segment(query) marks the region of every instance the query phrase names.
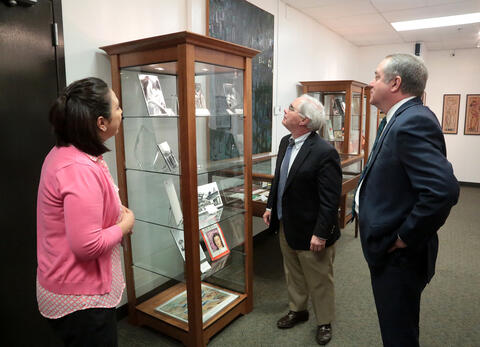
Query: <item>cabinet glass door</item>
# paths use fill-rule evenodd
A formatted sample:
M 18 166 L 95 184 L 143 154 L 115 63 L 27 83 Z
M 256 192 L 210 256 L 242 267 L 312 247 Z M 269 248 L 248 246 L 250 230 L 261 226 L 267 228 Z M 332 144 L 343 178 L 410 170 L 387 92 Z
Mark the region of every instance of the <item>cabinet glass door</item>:
M 245 256 L 244 252 L 245 230 L 245 166 L 243 154 L 244 123 L 243 102 L 243 70 L 197 62 L 195 62 L 195 104 L 198 194 L 200 242 L 206 256 L 208 270 L 203 277 L 204 282 L 245 294 Z

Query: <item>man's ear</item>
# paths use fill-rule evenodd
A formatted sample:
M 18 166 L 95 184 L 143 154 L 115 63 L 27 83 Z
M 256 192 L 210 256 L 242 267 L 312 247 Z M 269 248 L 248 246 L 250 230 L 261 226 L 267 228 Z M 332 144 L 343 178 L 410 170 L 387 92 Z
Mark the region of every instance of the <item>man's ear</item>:
M 400 76 L 396 76 L 392 79 L 391 84 L 392 82 L 391 90 L 392 92 L 396 92 L 400 91 L 400 87 L 402 82 L 402 80 Z
M 306 117 L 301 119 L 300 124 L 301 125 L 307 126 L 310 121 L 310 119 Z
M 99 130 L 105 132 L 107 130 L 107 126 L 108 122 L 103 116 L 99 116 L 97 119 L 97 126 Z

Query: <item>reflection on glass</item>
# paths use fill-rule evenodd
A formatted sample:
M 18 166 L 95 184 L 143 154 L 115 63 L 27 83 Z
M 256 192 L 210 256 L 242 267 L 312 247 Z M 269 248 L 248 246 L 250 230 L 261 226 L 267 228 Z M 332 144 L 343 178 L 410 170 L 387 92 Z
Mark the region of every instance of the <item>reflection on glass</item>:
M 142 125 L 136 136 L 134 150 L 134 155 L 138 165 L 141 169 L 146 170 L 153 170 L 154 167 L 159 157 L 159 151 L 154 133 L 143 125 Z

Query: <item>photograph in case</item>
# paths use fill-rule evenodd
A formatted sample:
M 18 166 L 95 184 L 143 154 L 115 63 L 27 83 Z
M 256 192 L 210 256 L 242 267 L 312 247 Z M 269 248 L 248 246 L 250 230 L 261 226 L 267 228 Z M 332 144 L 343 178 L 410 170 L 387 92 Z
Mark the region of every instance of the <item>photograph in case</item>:
M 198 186 L 198 213 L 201 214 L 206 213 L 213 214 L 217 213 L 218 209 L 223 206 L 223 203 L 219 191 L 218 186 L 216 182 L 212 182 L 204 185 Z
M 202 319 L 204 323 L 231 303 L 238 298 L 238 295 L 203 283 L 201 285 L 202 294 L 201 292 L 202 304 Z M 162 304 L 155 308 L 155 310 L 185 322 L 188 322 L 188 315 L 187 294 L 185 289 L 184 291 Z
M 185 262 L 185 247 L 184 234 L 182 230 L 171 229 L 170 231 L 181 254 Z M 211 267 L 202 248 L 199 243 L 200 261 L 201 265 L 200 263 L 201 272 L 203 273 L 211 269 Z
M 215 260 L 220 258 L 230 253 L 230 251 L 226 242 L 223 232 L 218 223 L 217 223 L 205 228 L 200 230 L 211 259 L 211 260 Z
M 202 84 L 200 83 L 195 83 L 195 112 L 196 116 L 210 116 L 210 112 L 207 108 L 206 101 L 202 88 Z
M 173 172 L 177 169 L 179 165 L 178 162 L 171 149 L 167 142 L 166 141 L 159 144 L 158 143 L 158 147 L 169 169 Z
M 167 107 L 165 101 L 161 86 L 158 76 L 154 75 L 146 74 L 139 74 L 138 76 L 140 81 L 141 87 L 143 93 L 149 116 L 159 116 L 174 115 L 173 111 Z

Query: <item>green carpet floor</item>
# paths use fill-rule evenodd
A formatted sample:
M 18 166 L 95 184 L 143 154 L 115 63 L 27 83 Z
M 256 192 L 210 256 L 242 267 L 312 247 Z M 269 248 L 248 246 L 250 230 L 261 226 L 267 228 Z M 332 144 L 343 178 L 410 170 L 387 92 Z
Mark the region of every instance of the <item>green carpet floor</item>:
M 480 346 L 480 188 L 476 187 L 462 186 L 459 204 L 454 207 L 448 220 L 439 233 L 440 247 L 436 275 L 423 293 L 421 310 L 420 341 L 422 347 L 475 347 Z M 254 310 L 246 316 L 240 316 L 210 340 L 209 346 L 315 346 L 315 335 L 316 329 L 314 316 L 307 322 L 287 330 L 279 330 L 276 326 L 276 321 L 288 311 L 287 298 L 282 267 L 282 262 L 277 235 L 262 233 L 254 239 Z M 359 347 L 382 346 L 378 323 L 370 283 L 369 272 L 361 250 L 359 238 L 354 238 L 353 225 L 349 224 L 342 232 L 342 236 L 338 243 L 334 267 L 336 291 L 336 319 L 333 323 L 333 340 L 327 345 L 333 347 Z M 178 342 L 148 328 L 132 326 L 123 319 L 119 324 L 119 345 L 123 347 L 138 346 L 180 346 Z

